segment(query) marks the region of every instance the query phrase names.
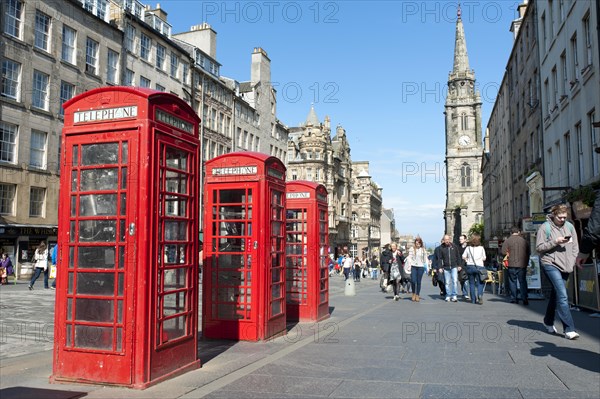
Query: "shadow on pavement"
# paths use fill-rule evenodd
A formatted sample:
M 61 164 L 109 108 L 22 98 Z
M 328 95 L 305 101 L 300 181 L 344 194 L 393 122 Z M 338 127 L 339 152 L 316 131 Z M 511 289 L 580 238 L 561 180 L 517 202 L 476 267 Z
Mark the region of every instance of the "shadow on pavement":
M 572 348 L 565 349 L 549 342 L 537 341 L 536 344 L 540 346 L 531 350 L 531 354 L 535 356 L 542 357 L 550 356 L 573 365 L 579 368 L 591 371 L 591 372 L 600 373 L 600 356 L 596 353 L 582 349 Z
M 198 343 L 198 355 L 203 365 L 207 363 L 219 355 L 223 353 L 238 343 L 240 341 L 234 340 L 208 339 L 204 339 L 199 336 Z M 5 397 L 0 396 L 3 399 Z
M 71 391 L 47 389 L 17 386 L 8 388 L 0 389 L 0 398 L 5 399 L 38 399 L 42 398 L 47 399 L 75 399 L 87 396 L 86 392 Z

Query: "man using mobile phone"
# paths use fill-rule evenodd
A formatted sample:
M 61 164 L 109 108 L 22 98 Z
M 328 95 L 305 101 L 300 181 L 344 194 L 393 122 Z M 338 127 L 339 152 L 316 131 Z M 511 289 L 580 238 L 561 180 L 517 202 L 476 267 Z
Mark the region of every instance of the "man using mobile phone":
M 568 207 L 562 204 L 553 207 L 547 221 L 543 223 L 537 231 L 536 242 L 536 248 L 540 256 L 540 263 L 545 274 L 551 283 L 552 288 L 544 319 L 544 324 L 548 332 L 552 334 L 557 332 L 554 326 L 555 316 L 559 318 L 563 325 L 566 338 L 571 340 L 579 337 L 570 311 L 566 287 L 569 276 L 573 271 L 579 249 L 577 237 L 573 225 L 567 221 Z

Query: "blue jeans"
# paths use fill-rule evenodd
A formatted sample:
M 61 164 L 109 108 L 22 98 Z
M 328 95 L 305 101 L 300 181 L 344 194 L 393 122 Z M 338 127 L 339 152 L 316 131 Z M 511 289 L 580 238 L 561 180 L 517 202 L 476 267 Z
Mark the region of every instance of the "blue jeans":
M 511 294 L 511 300 L 517 301 L 517 280 L 518 278 L 520 289 L 520 295 L 523 302 L 528 300 L 527 292 L 526 269 L 517 267 L 509 267 L 508 270 L 509 283 L 509 287 Z
M 44 268 L 34 268 L 34 273 L 30 281 L 29 286 L 32 288 L 35 282 L 42 272 L 44 273 L 44 286 L 45 288 L 49 288 L 48 282 L 49 274 L 49 268 L 47 268 L 44 272 Z
M 422 276 L 423 276 L 425 269 L 424 267 L 417 267 L 413 266 L 412 268 L 411 266 L 411 282 L 412 292 L 417 295 L 420 295 L 421 287 Z
M 444 269 L 446 296 L 447 300 L 449 298 L 456 297 L 458 289 L 457 290 L 458 284 L 458 273 L 457 268 L 453 268 L 450 270 Z
M 565 333 L 575 331 L 575 325 L 570 311 L 566 286 L 567 281 L 569 277 L 569 273 L 564 273 L 555 267 L 549 264 L 542 264 L 542 269 L 552 285 L 552 290 L 544 318 L 544 324 L 549 326 L 554 325 L 555 316 L 557 315 L 562 322 Z
M 472 303 L 476 303 L 478 297 L 482 297 L 483 295 L 484 284 L 480 283 L 480 277 L 478 269 L 475 265 L 467 265 L 466 268 L 469 279 L 469 285 L 471 301 Z

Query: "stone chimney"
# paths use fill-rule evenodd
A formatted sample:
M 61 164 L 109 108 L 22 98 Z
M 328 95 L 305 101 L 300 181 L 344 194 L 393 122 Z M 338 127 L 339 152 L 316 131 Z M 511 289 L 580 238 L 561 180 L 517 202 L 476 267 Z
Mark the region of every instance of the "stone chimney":
M 154 9 L 148 11 L 155 15 L 165 22 L 167 22 L 167 12 L 162 9 L 159 2 Z
M 259 82 L 268 83 L 270 84 L 271 80 L 270 60 L 265 50 L 260 47 L 255 47 L 252 54 L 251 73 L 251 81 L 253 85 Z
M 202 50 L 216 61 L 216 53 L 217 41 L 216 36 L 217 34 L 208 23 L 205 22 L 200 25 L 196 25 L 192 26 L 189 32 L 177 33 L 174 37 Z

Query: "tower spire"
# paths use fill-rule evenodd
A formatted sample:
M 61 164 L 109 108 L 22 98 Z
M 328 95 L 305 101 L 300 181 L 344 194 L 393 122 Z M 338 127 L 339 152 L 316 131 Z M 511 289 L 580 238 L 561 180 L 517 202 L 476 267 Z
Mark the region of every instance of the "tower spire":
M 464 29 L 461 16 L 462 12 L 461 13 L 460 3 L 458 3 L 457 18 L 456 28 L 455 47 L 454 58 L 453 73 L 462 72 L 469 72 L 469 63 L 465 36 Z

